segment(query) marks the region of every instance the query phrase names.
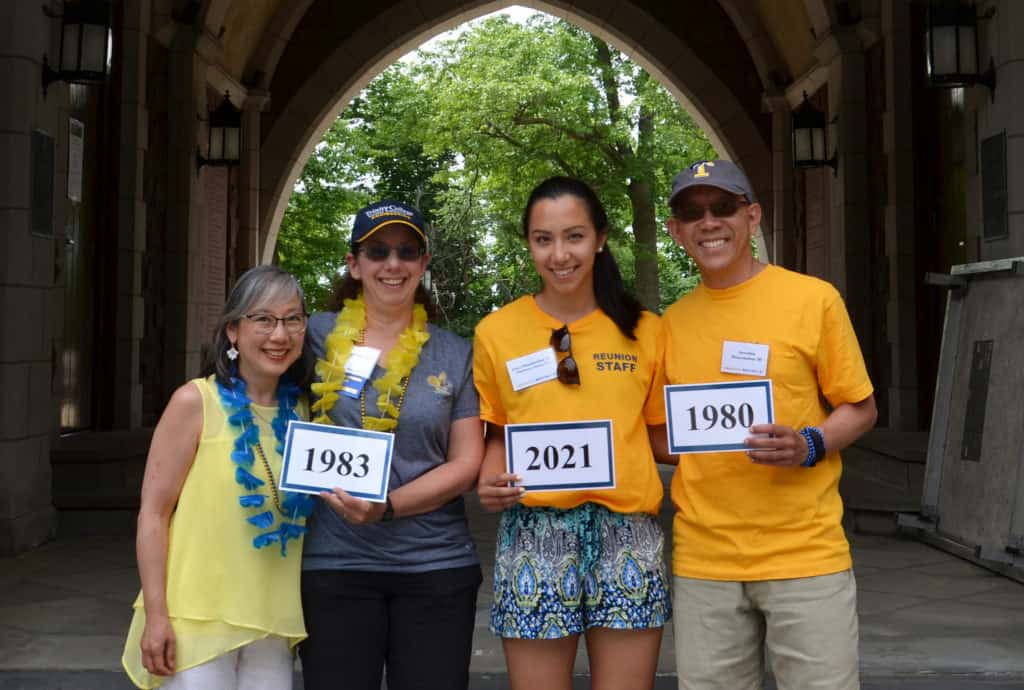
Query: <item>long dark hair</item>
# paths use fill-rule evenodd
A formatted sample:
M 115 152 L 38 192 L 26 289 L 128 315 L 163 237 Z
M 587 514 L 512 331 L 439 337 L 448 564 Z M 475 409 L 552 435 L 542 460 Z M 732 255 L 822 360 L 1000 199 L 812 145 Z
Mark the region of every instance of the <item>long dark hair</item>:
M 596 254 L 592 274 L 593 288 L 598 305 L 626 337 L 636 340 L 635 331 L 643 306 L 625 288 L 618 266 L 606 241 L 605 250 Z M 607 212 L 594 191 L 583 181 L 571 177 L 557 176 L 546 179 L 535 187 L 529 196 L 522 218 L 523 237 L 529 242 L 529 219 L 534 205 L 539 201 L 545 199 L 553 200 L 568 195 L 579 199 L 587 210 L 589 218 L 597 232 L 608 234 L 609 226 Z
M 304 294 L 295 278 L 289 273 L 276 266 L 262 265 L 251 268 L 240 276 L 230 292 L 215 330 L 213 342 L 201 371 L 203 378 L 213 374 L 219 382 L 230 387 L 232 377 L 235 373 L 235 367 L 225 353 L 233 346 L 227 334 L 228 326 L 237 325 L 244 316 L 255 308 L 268 302 L 279 302 L 298 296 L 303 313 L 308 312 Z M 305 341 L 301 355 L 285 373 L 287 379 L 305 389 L 311 380 L 315 361 L 307 341 Z
M 335 279 L 332 294 L 326 304 L 326 310 L 339 313 L 343 308 L 345 299 L 356 299 L 363 289 L 362 282 L 351 275 L 347 267 L 341 275 Z M 422 304 L 426 311 L 429 321 L 433 322 L 437 315 L 437 307 L 430 292 L 424 286 L 421 281 L 417 286 L 414 298 L 416 303 Z M 361 243 L 357 243 L 352 248 L 352 254 L 357 256 L 360 249 Z M 417 237 L 418 241 L 423 244 L 421 239 Z

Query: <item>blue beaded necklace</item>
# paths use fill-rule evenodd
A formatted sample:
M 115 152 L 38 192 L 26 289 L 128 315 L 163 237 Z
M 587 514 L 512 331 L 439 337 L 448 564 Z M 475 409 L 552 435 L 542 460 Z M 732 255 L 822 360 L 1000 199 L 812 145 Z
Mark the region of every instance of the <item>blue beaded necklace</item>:
M 269 509 L 247 517 L 247 522 L 263 531 L 252 540 L 254 548 L 259 549 L 276 542 L 280 544 L 282 558 L 287 555 L 287 542 L 291 539 L 299 539 L 306 531 L 302 521 L 312 513 L 313 501 L 311 497 L 302 493 L 283 492 L 283 501 L 279 498 L 272 471 L 260 443 L 259 430 L 253 414 L 245 383 L 237 374 L 230 376 L 230 388 L 217 379 L 217 388 L 229 424 L 239 430 L 231 456 L 235 466 L 235 481 L 248 492 L 253 492 L 266 483 L 251 472 L 255 460 L 253 449 L 257 450 L 270 482 L 270 491 L 281 520 L 276 528 L 270 529 L 275 523 L 274 513 Z M 294 409 L 302 392 L 296 384 L 280 379 L 277 390 L 278 412 L 271 424 L 276 440 L 276 453 L 282 454 L 288 421 L 299 418 Z M 261 493 L 243 493 L 239 498 L 240 507 L 248 509 L 264 508 L 265 495 Z

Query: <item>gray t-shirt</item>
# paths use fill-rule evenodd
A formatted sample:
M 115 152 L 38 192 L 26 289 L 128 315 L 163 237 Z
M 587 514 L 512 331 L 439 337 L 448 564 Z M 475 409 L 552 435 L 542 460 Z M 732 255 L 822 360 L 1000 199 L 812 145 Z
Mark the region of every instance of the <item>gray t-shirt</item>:
M 459 497 L 439 509 L 429 513 L 366 525 L 348 524 L 319 498 L 307 523 L 302 566 L 304 570 L 341 570 L 419 572 L 475 565 L 479 560 L 467 524 L 463 499 Z M 479 415 L 479 400 L 472 380 L 472 350 L 468 342 L 448 331 L 428 324 L 429 338 L 411 375 L 395 434 L 389 489 L 394 490 L 445 462 L 447 453 L 450 425 L 454 420 Z M 324 357 L 324 341 L 335 325 L 336 313 L 317 313 L 310 318 L 307 335 L 316 358 Z M 336 425 L 361 428 L 360 402 L 342 395 L 329 414 Z M 365 397 L 367 416 L 379 416 L 375 389 L 369 388 Z M 384 369 L 377 365 L 367 387 L 384 373 Z

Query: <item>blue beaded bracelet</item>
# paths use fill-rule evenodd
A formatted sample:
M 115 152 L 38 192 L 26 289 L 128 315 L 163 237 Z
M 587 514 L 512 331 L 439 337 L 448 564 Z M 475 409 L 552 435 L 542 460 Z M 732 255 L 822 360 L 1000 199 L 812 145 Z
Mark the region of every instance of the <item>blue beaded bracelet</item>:
M 826 451 L 822 429 L 815 427 L 806 427 L 810 434 L 815 447 L 816 462 L 823 459 L 826 455 Z
M 799 431 L 807 440 L 808 444 L 808 456 L 802 464 L 803 466 L 812 467 L 816 465 L 818 461 L 824 458 L 826 454 L 823 433 L 821 429 L 816 427 L 805 427 Z
M 805 467 L 812 467 L 816 464 L 817 460 L 816 445 L 809 428 L 806 427 L 799 430 L 799 432 L 807 441 L 808 451 L 806 459 L 800 464 Z

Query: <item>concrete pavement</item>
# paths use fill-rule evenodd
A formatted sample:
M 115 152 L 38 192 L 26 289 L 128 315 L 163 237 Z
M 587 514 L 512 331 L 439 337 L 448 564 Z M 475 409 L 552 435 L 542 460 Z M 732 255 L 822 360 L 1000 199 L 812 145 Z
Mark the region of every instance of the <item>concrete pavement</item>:
M 861 635 L 861 663 L 864 688 L 876 690 L 970 690 L 974 688 L 1024 688 L 1024 586 L 909 538 L 851 534 L 858 588 Z M 0 560 L 0 690 L 68 688 L 79 690 L 128 690 L 132 686 L 120 672 L 119 660 L 138 585 L 133 553 L 133 515 L 128 511 L 64 511 L 59 539 L 24 555 Z M 484 562 L 485 580 L 479 596 L 472 668 L 474 688 L 507 688 L 501 644 L 487 629 L 496 517 L 482 512 L 470 496 L 470 520 Z M 676 688 L 671 628 L 666 630 L 659 662 L 658 688 Z M 586 656 L 582 646 L 577 660 L 580 687 L 586 687 Z M 663 524 L 669 527 L 669 511 L 662 513 Z

